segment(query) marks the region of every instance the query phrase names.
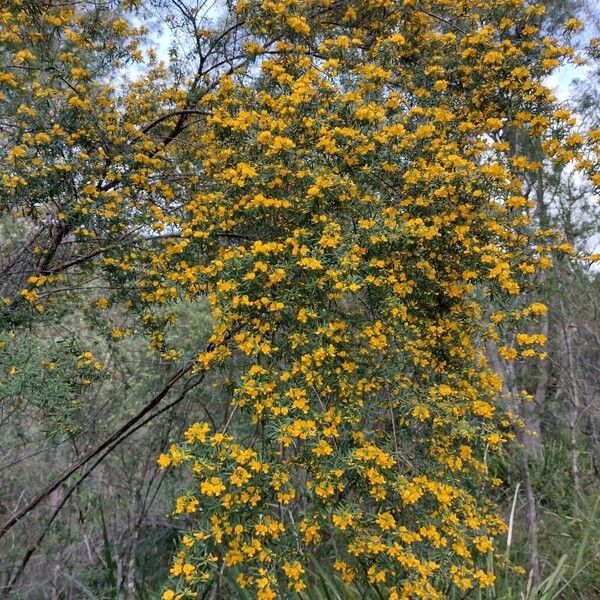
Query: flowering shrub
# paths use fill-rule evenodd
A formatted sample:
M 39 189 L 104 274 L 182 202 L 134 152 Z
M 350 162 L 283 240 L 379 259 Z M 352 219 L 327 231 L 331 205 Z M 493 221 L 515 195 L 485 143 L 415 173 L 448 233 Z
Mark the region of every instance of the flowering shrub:
M 343 582 L 381 586 L 389 598 L 445 598 L 449 589 L 486 588 L 495 582 L 486 565 L 506 527 L 489 500 L 489 487 L 500 483 L 489 476 L 486 457 L 511 439 L 512 418 L 498 403 L 503 384 L 487 363 L 483 347 L 504 320 L 544 314 L 545 306 L 537 302 L 519 312 L 488 314 L 489 298 L 517 298 L 539 271 L 550 266 L 555 233 L 533 229 L 522 177 L 541 166 L 518 152 L 517 136 L 525 133 L 557 161 L 577 160 L 584 140 L 573 134 L 561 148 L 557 135 L 573 124 L 568 111 L 558 110 L 542 79 L 572 53 L 568 46 L 537 34 L 543 8 L 516 0 L 401 1 L 387 0 L 238 0 L 233 18 L 240 33 L 237 50 L 247 58 L 227 71 L 196 78 L 188 91 L 151 60 L 146 75 L 130 86 L 124 102 L 110 83 L 94 83 L 75 57 L 94 51 L 79 33 L 86 21 L 74 11 L 45 16 L 46 27 L 64 29 L 64 57 L 76 86 L 42 88 L 69 117 L 70 130 L 38 120 L 35 107 L 18 108 L 38 129 L 24 127 L 4 151 L 3 195 L 22 194 L 33 207 L 43 198 L 49 177 L 60 188 L 66 180 L 80 192 L 64 202 L 56 217 L 77 239 L 104 239 L 102 274 L 113 285 L 114 297 L 95 300 L 100 311 L 116 300 L 138 316 L 164 360 L 179 360 L 181 350 L 167 346 L 165 331 L 173 317 L 163 308 L 173 301 L 207 295 L 214 324 L 209 347 L 195 358 L 194 371 L 235 372 L 235 384 L 222 426 L 196 423 L 158 459 L 160 467 L 186 470 L 196 483 L 175 501 L 174 514 L 188 516 L 189 527 L 172 565 L 173 585 L 162 594 L 165 600 L 196 597 L 210 579 L 231 570 L 237 585 L 269 600 L 306 589 L 312 553 L 329 557 Z M 499 352 L 505 360 L 542 355 L 543 335 L 525 330 Z M 119 18 L 110 23 L 120 42 L 114 52 L 138 61 L 143 33 Z M 32 93 L 41 83 L 3 73 L 2 86 Z M 155 134 L 167 122 L 181 133 L 181 114 L 200 115 L 181 137 Z M 16 296 L 43 312 L 35 279 Z M 24 12 L 2 14 L 15 32 Z M 18 63 L 34 62 L 37 55 L 21 50 L 13 56 Z M 207 31 L 198 44 L 213 48 L 218 34 Z M 146 235 L 133 251 L 123 241 Z M 105 137 L 98 136 L 94 119 L 100 119 Z
M 253 589 L 258 599 L 267 600 L 305 589 L 312 551 L 331 557 L 343 581 L 383 585 L 390 598 L 442 598 L 449 583 L 460 591 L 494 584 L 494 575 L 483 566 L 505 526 L 486 499 L 490 480 L 484 454 L 497 451 L 510 437 L 510 421 L 497 404 L 502 382 L 490 369 L 482 352 L 484 338 L 496 335 L 483 307 L 491 295 L 517 296 L 534 273 L 550 264 L 551 232 L 531 232 L 520 174 L 539 167 L 517 153 L 510 136 L 518 127 L 546 138 L 561 116 L 551 112 L 552 96 L 539 80 L 570 50 L 534 40 L 539 7 L 524 8 L 519 2 L 431 3 L 429 12 L 411 3 L 365 1 L 341 3 L 238 2 L 237 9 L 248 25 L 258 73 L 252 86 L 236 75 L 224 79 L 207 103 L 208 127 L 199 137 L 197 155 L 206 170 L 202 190 L 185 205 L 185 238 L 208 258 L 205 263 L 179 262 L 177 279 L 206 280 L 214 321 L 213 350 L 198 356 L 198 369 L 214 368 L 244 356 L 231 408 L 238 413 L 219 431 L 197 423 L 160 460 L 161 466 L 191 469 L 198 486 L 177 500 L 175 512 L 194 515 L 171 573 L 180 581 L 163 598 L 189 598 L 222 568 L 234 571 L 239 587 Z M 502 350 L 507 358 L 539 355 L 544 336 L 522 332 L 517 347 Z M 218 235 L 230 235 L 228 245 L 216 244 Z M 539 303 L 524 314 L 540 313 Z

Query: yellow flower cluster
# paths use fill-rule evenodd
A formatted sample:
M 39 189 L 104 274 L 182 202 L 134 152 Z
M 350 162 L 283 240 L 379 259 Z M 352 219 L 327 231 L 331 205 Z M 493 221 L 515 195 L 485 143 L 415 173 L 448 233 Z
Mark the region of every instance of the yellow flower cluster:
M 381 586 L 391 599 L 443 598 L 441 580 L 463 590 L 494 585 L 494 575 L 485 569 L 485 558 L 505 528 L 483 491 L 492 484 L 482 453 L 499 450 L 511 437 L 510 422 L 496 402 L 503 386 L 487 363 L 480 346 L 481 336 L 494 336 L 503 315 L 485 323 L 476 285 L 499 294 L 517 295 L 530 274 L 548 266 L 551 232 L 537 232 L 540 245 L 528 252 L 524 240 L 530 239 L 527 199 L 522 196 L 522 173 L 539 168 L 491 134 L 525 126 L 534 135 L 546 135 L 551 120 L 568 121 L 570 114 L 546 114 L 552 96 L 539 80 L 549 67 L 544 61 L 570 52 L 550 40 L 537 43 L 535 15 L 518 2 L 457 2 L 440 12 L 468 15 L 468 33 L 450 29 L 425 12 L 403 10 L 396 2 L 354 1 L 345 10 L 332 3 L 246 0 L 237 4 L 260 48 L 269 48 L 270 36 L 291 29 L 289 39 L 273 42 L 277 55 L 257 62 L 258 78 L 252 82 L 225 77 L 211 101 L 210 129 L 201 132 L 198 156 L 205 168 L 204 191 L 186 205 L 186 236 L 201 239 L 214 258 L 197 272 L 206 283 L 217 329 L 233 331 L 234 347 L 247 358 L 232 397 L 237 417 L 218 442 L 204 433 L 181 448 L 198 480 L 203 515 L 197 519 L 182 558 L 197 566 L 197 579 L 180 583 L 177 594 L 194 594 L 219 563 L 236 568 L 238 586 L 253 590 L 257 598 L 282 598 L 309 585 L 311 565 L 304 559 L 312 551 L 335 557 L 334 566 L 344 581 Z M 527 347 L 543 345 L 543 335 L 519 333 L 515 343 Z M 544 315 L 546 307 L 534 302 L 521 316 Z M 509 23 L 522 22 L 522 40 L 508 34 Z M 245 431 L 255 442 L 244 448 L 235 441 Z M 318 59 L 304 43 L 313 36 L 319 45 Z M 219 247 L 218 236 L 231 233 L 241 236 Z M 576 154 L 582 140 L 575 139 L 567 151 Z M 512 348 L 499 351 L 511 359 Z
M 562 146 L 555 131 L 575 126 L 569 111 L 558 109 L 542 78 L 573 52 L 559 40 L 539 36 L 540 8 L 520 0 L 408 0 L 238 0 L 233 4 L 248 57 L 228 74 L 212 68 L 189 89 L 150 53 L 143 58 L 142 31 L 120 16 L 105 29 L 118 41 L 111 45 L 90 34 L 79 11 L 50 6 L 29 49 L 20 42 L 36 24 L 20 3 L 0 13 L 1 38 L 16 69 L 0 71 L 0 98 L 19 118 L 15 132 L 2 148 L 0 192 L 8 198 L 25 197 L 28 210 L 46 202 L 48 188 L 76 191 L 49 215 L 58 231 L 97 246 L 102 280 L 113 282 L 165 361 L 178 361 L 182 349 L 168 347 L 169 303 L 207 298 L 213 325 L 208 348 L 199 341 L 194 372 L 223 369 L 233 379 L 223 430 L 196 422 L 157 459 L 161 468 L 189 470 L 195 485 L 174 501 L 174 516 L 185 515 L 189 528 L 172 563 L 173 586 L 162 595 L 165 600 L 193 598 L 224 573 L 260 600 L 282 599 L 311 585 L 311 553 L 329 558 L 344 583 L 379 587 L 392 599 L 442 598 L 449 587 L 461 590 L 494 585 L 484 559 L 506 528 L 485 494 L 491 484 L 484 452 L 497 451 L 511 438 L 510 423 L 497 400 L 503 387 L 483 356 L 482 339 L 497 339 L 500 324 L 545 314 L 545 306 L 534 302 L 517 316 L 495 312 L 487 322 L 483 306 L 491 295 L 517 296 L 535 272 L 551 266 L 550 252 L 557 244 L 555 231 L 532 231 L 523 177 L 540 166 L 513 148 L 514 131 L 522 127 L 559 165 L 574 161 L 600 188 L 600 131 L 584 137 L 573 131 Z M 123 91 L 85 67 L 88 55 L 102 55 L 99 65 L 142 60 L 148 68 Z M 40 268 L 14 296 L 40 310 L 55 279 Z M 546 340 L 540 333 L 519 331 L 499 352 L 506 359 L 536 355 Z M 55 45 L 68 85 L 49 80 L 35 64 Z M 48 100 L 69 117 L 59 124 L 40 116 Z M 80 369 L 100 370 L 104 366 L 87 350 L 77 359 Z M 113 307 L 113 296 L 93 299 L 93 308 L 103 316 Z M 199 33 L 198 42 L 213 52 L 218 32 Z M 115 342 L 127 336 L 129 329 L 110 327 Z M 580 24 L 567 20 L 565 30 L 576 31 Z

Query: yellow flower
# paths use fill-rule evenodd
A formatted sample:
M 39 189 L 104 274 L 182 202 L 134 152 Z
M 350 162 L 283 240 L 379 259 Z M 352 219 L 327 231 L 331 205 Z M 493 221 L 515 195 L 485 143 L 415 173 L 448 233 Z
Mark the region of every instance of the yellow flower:
M 382 583 L 386 581 L 387 574 L 385 569 L 379 570 L 377 568 L 374 564 L 367 570 L 368 576 L 368 580 L 371 584 L 375 584 Z
M 336 528 L 341 529 L 339 530 L 344 530 L 348 527 L 354 525 L 354 518 L 352 514 L 348 512 L 337 514 L 332 515 L 332 521 Z
M 412 483 L 408 485 L 408 486 L 401 490 L 400 494 L 402 499 L 405 504 L 410 505 L 416 503 L 420 499 L 423 494 L 423 491 L 421 487 Z
M 226 488 L 222 481 L 219 477 L 214 476 L 210 478 L 203 481 L 200 485 L 200 490 L 202 494 L 209 496 L 220 496 Z
M 486 418 L 492 418 L 494 414 L 495 409 L 492 405 L 485 401 L 475 400 L 473 403 L 473 413 L 478 416 Z
M 189 444 L 196 442 L 203 443 L 206 441 L 207 435 L 210 431 L 210 426 L 206 423 L 195 423 L 184 432 L 184 436 Z
M 396 522 L 392 514 L 388 512 L 384 512 L 377 515 L 376 522 L 381 529 L 385 531 L 386 530 L 392 529 L 396 526 Z
M 310 33 L 310 27 L 303 16 L 291 16 L 286 19 L 288 25 L 295 31 L 298 33 L 306 34 Z
M 159 458 L 158 458 L 157 462 L 160 468 L 163 469 L 167 468 L 171 463 L 171 461 L 170 457 L 166 454 L 160 454 Z
M 326 440 L 320 440 L 316 447 L 314 447 L 312 451 L 316 456 L 321 457 L 326 456 L 330 456 L 333 454 L 334 450 Z
M 425 421 L 426 420 L 430 417 L 430 412 L 428 408 L 422 405 L 416 405 L 412 412 L 412 415 L 421 421 Z
M 298 261 L 298 265 L 304 269 L 313 270 L 319 270 L 323 268 L 322 263 L 317 259 L 308 257 L 304 257 Z
M 293 562 L 284 562 L 283 569 L 287 577 L 292 580 L 297 580 L 303 575 L 305 571 L 303 566 L 297 560 Z

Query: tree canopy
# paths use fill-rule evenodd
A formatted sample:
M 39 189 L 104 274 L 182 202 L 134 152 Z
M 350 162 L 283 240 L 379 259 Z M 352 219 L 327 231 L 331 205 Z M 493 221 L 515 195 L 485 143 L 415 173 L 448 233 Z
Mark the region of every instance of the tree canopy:
M 0 191 L 5 253 L 0 264 L 2 396 L 26 398 L 51 420 L 51 430 L 77 437 L 91 394 L 121 371 L 112 356 L 150 353 L 165 369 L 164 383 L 124 413 L 123 419 L 7 516 L 3 536 L 73 476 L 86 476 L 130 435 L 167 409 L 177 411 L 190 390 L 211 384 L 219 389 L 205 417 L 197 416 L 157 453 L 145 452 L 180 483 L 171 504 L 181 532 L 162 599 L 202 598 L 211 588 L 224 597 L 244 589 L 260 600 L 294 597 L 309 587 L 316 557 L 327 557 L 329 572 L 351 590 L 376 589 L 390 599 L 453 597 L 495 585 L 497 569 L 519 571 L 497 544 L 508 531 L 495 496 L 503 481 L 490 465 L 516 436 L 527 444 L 526 393 L 506 381 L 511 365 L 545 361 L 548 307 L 538 292 L 561 255 L 589 265 L 600 257 L 582 252 L 552 224 L 537 184 L 545 170 L 574 173 L 580 185 L 600 188 L 600 129 L 583 126 L 545 84 L 555 68 L 583 61 L 571 42 L 583 24 L 570 16 L 546 32 L 546 6 L 517 0 L 241 0 L 223 3 L 145 0 L 65 2 L 16 0 L 0 10 L 0 157 L 3 167 Z M 38 334 L 59 329 L 82 310 L 86 335 Z M 201 324 L 189 316 L 196 311 L 211 316 Z

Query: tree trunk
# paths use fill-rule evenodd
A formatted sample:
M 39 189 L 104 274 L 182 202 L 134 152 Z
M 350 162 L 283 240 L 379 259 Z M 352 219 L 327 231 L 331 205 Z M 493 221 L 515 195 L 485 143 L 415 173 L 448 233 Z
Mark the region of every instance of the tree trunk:
M 578 461 L 578 438 L 577 434 L 578 424 L 578 420 L 581 408 L 575 363 L 573 352 L 573 346 L 572 335 L 574 327 L 571 323 L 567 322 L 567 318 L 564 304 L 561 299 L 560 304 L 562 316 L 562 326 L 565 343 L 565 349 L 567 361 L 567 369 L 568 379 L 566 389 L 570 400 L 569 423 L 570 440 L 571 462 L 571 471 L 575 493 L 575 503 L 576 505 L 581 495 L 581 479 Z
M 524 429 L 522 437 L 522 442 L 528 457 L 536 459 L 541 458 L 543 451 L 543 447 L 541 439 L 541 422 L 540 415 L 546 399 L 549 377 L 549 362 L 546 358 L 545 360 L 540 360 L 538 364 L 537 383 L 533 399 L 533 401 L 521 400 L 518 405 L 518 413 L 524 424 Z M 548 313 L 543 318 L 541 325 L 541 333 L 546 337 L 548 336 L 549 322 Z
M 528 433 L 522 426 L 518 431 L 517 438 L 522 449 L 519 458 L 519 465 L 526 505 L 526 518 L 528 533 L 528 564 L 533 584 L 537 585 L 540 580 L 539 537 L 539 525 L 537 507 L 534 490 L 531 480 L 529 461 L 534 455 L 530 453 L 530 448 L 535 448 L 538 443 L 541 450 L 541 442 L 538 435 L 536 441 L 532 441 L 533 436 Z M 515 412 L 523 418 L 517 385 L 515 369 L 510 365 L 505 366 L 497 351 L 496 344 L 489 339 L 486 343 L 486 353 L 491 367 L 502 379 L 504 395 L 511 398 L 515 406 Z M 539 414 L 537 410 L 531 414 L 537 415 L 537 419 L 532 419 L 532 425 L 537 424 L 539 433 Z M 545 395 L 546 380 L 543 390 Z
M 531 479 L 527 452 L 523 451 L 520 456 L 521 473 L 526 502 L 526 516 L 528 531 L 528 564 L 531 575 L 532 584 L 537 585 L 540 581 L 539 539 L 539 522 L 535 495 Z

